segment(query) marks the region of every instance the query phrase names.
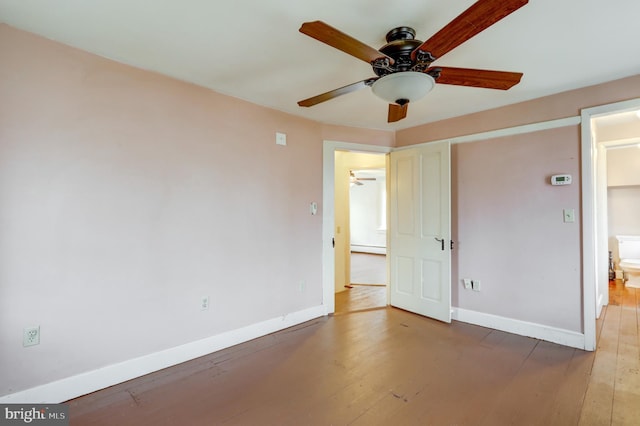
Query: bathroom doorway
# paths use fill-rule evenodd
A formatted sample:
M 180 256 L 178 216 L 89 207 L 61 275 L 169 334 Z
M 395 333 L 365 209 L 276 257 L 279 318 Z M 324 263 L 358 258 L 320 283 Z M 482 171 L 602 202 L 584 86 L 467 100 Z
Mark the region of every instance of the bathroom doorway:
M 612 257 L 614 278 L 622 279 L 622 271 L 619 266 L 620 260 L 618 236 L 640 236 L 640 182 L 640 117 L 634 117 L 637 128 L 635 141 L 624 143 L 618 142 L 614 145 L 608 146 L 606 150 L 607 184 L 607 206 L 608 248 Z
M 621 113 L 634 112 L 640 110 L 640 98 L 594 107 L 581 109 L 581 185 L 582 201 L 581 205 L 582 229 L 582 265 L 584 328 L 585 350 L 596 350 L 596 321 L 609 297 L 609 285 L 608 232 L 606 206 L 606 149 L 604 145 L 598 143 L 595 126 L 594 119 Z
M 596 150 L 596 183 L 595 187 L 596 213 L 596 235 L 599 271 L 597 278 L 598 295 L 597 308 L 597 316 L 599 317 L 603 305 L 607 305 L 610 299 L 609 288 L 609 280 L 613 274 L 615 278 L 621 278 L 621 272 L 615 272 L 619 260 L 617 235 L 640 235 L 640 216 L 636 215 L 640 208 L 640 146 L 640 107 L 636 109 L 619 111 L 592 117 L 591 124 Z M 609 256 L 612 256 L 613 272 L 610 268 Z M 606 260 L 606 277 L 603 257 Z

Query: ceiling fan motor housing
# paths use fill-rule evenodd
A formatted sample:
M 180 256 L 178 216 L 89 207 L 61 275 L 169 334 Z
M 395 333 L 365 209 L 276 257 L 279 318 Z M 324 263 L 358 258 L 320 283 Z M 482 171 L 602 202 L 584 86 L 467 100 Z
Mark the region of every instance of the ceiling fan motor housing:
M 414 40 L 416 33 L 414 29 L 410 27 L 406 26 L 400 26 L 402 27 L 397 27 L 391 30 L 386 34 L 385 38 L 388 43 L 395 41 L 402 40 Z
M 380 77 L 397 72 L 410 71 L 423 71 L 415 69 L 416 63 L 411 57 L 412 52 L 422 44 L 422 41 L 415 39 L 415 30 L 410 27 L 402 26 L 393 29 L 386 34 L 386 44 L 378 50 L 394 60 L 393 64 L 386 58 L 375 59 L 372 63 L 374 73 Z

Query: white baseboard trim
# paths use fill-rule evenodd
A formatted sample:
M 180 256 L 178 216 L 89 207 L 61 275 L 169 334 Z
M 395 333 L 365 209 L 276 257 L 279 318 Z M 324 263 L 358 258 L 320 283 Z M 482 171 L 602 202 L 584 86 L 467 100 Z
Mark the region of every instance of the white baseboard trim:
M 0 403 L 59 403 L 129 380 L 206 355 L 316 318 L 320 317 L 325 315 L 325 307 L 320 305 L 261 322 L 196 341 L 150 354 L 69 377 L 53 382 L 0 397 Z
M 600 318 L 601 312 L 602 312 L 604 295 L 603 294 L 599 294 L 596 306 L 596 319 Z
M 585 338 L 583 334 L 572 331 L 514 319 L 454 307 L 452 318 L 455 320 L 498 330 L 559 344 L 580 349 L 585 349 Z

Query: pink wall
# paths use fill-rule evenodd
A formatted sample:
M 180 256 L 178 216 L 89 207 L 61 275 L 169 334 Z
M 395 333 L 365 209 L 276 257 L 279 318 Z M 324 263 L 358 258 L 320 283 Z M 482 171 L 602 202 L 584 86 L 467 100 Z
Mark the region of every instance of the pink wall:
M 336 141 L 342 142 L 347 141 L 357 143 L 382 146 L 395 146 L 395 132 L 384 132 L 376 130 L 363 129 L 359 128 L 351 128 L 343 126 L 327 125 L 323 125 L 321 135 L 323 140 Z
M 460 308 L 578 332 L 582 331 L 582 299 L 580 197 L 580 134 L 578 126 L 574 126 L 452 146 L 452 236 L 459 248 L 452 253 L 453 273 L 453 305 Z M 628 78 L 453 119 L 446 120 L 396 132 L 396 146 L 403 146 L 580 115 L 580 109 L 640 97 L 640 75 Z M 553 188 L 546 182 L 553 173 L 572 173 L 575 182 L 569 187 Z M 480 279 L 483 291 L 476 293 L 462 289 L 461 278 Z M 568 225 L 562 222 L 562 208 L 575 208 L 576 222 Z
M 0 292 L 0 396 L 322 304 L 321 214 L 310 216 L 309 202 L 322 202 L 322 140 L 327 139 L 392 145 L 394 133 L 326 126 L 218 94 L 202 88 L 120 64 L 0 24 Z M 40 324 L 43 341 L 38 346 L 22 348 L 22 328 Z M 275 145 L 275 131 L 287 133 L 287 147 Z M 210 295 L 211 307 L 207 312 L 198 309 L 201 296 Z
M 457 241 L 457 250 L 453 251 L 454 262 L 458 266 L 453 268 L 452 304 L 461 308 L 581 332 L 581 300 L 580 223 L 563 223 L 563 208 L 575 209 L 576 217 L 580 215 L 579 183 L 567 186 L 550 186 L 549 179 L 552 174 L 568 173 L 577 178 L 579 174 L 579 128 L 575 126 L 472 143 L 452 145 L 452 227 L 453 239 Z M 464 290 L 461 283 L 463 277 L 481 281 L 481 292 Z

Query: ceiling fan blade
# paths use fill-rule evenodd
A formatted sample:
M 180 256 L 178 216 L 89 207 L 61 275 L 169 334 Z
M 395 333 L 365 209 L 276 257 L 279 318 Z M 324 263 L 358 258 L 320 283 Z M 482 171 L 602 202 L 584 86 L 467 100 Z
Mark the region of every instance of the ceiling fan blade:
M 388 122 L 390 123 L 399 121 L 403 119 L 407 116 L 408 107 L 408 103 L 401 105 L 395 104 L 391 103 L 393 104 L 389 104 L 388 115 Z
M 479 0 L 426 41 L 412 52 L 412 59 L 415 59 L 418 50 L 430 52 L 434 58 L 439 58 L 448 52 L 479 33 L 528 3 L 528 0 Z
M 315 39 L 355 57 L 369 63 L 378 58 L 387 58 L 392 65 L 395 61 L 390 57 L 338 30 L 321 21 L 308 22 L 303 23 L 299 31 Z
M 299 101 L 298 105 L 302 107 L 309 107 L 330 100 L 339 96 L 353 92 L 364 88 L 371 84 L 373 80 L 374 82 L 378 78 L 371 78 L 365 80 L 350 84 L 334 90 Z
M 445 84 L 466 86 L 484 88 L 507 90 L 519 83 L 523 74 L 516 72 L 511 72 L 475 69 L 448 67 L 431 67 L 427 71 L 440 69 L 440 76 L 435 80 L 439 84 Z

